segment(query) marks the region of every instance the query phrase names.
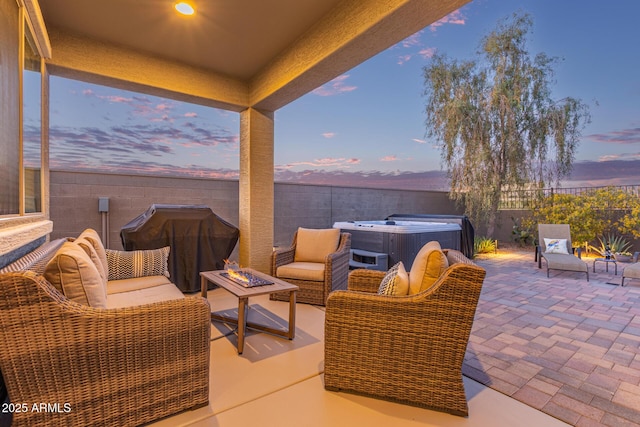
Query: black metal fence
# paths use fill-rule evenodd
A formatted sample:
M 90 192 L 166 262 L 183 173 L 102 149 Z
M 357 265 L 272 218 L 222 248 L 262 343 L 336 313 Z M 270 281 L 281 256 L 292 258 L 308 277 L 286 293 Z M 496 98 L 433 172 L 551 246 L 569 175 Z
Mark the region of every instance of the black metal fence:
M 621 190 L 627 193 L 640 197 L 640 185 L 626 185 L 622 186 L 581 187 L 565 188 L 550 188 L 534 190 L 523 190 L 503 191 L 499 209 L 504 210 L 527 210 L 532 208 L 537 201 L 555 194 L 564 194 L 579 195 L 601 189 L 609 188 L 613 190 Z

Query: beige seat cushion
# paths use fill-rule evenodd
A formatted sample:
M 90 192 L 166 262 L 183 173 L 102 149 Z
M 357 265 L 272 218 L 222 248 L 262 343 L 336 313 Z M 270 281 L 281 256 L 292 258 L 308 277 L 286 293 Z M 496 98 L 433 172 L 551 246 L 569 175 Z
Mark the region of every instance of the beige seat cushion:
M 98 268 L 102 270 L 101 273 L 104 277 L 108 277 L 109 273 L 108 269 L 108 265 L 105 248 L 98 233 L 93 229 L 87 227 L 78 237 L 78 239 L 86 239 L 93 246 L 100 261 Z
M 151 303 L 167 301 L 185 298 L 181 291 L 174 285 L 170 283 L 168 284 L 162 285 L 113 294 L 108 295 L 107 302 L 107 308 L 116 308 L 137 306 Z
M 311 229 L 299 228 L 297 233 L 296 242 L 296 248 L 294 257 L 294 261 L 301 262 L 324 263 L 326 256 L 336 251 L 339 243 L 340 233 L 340 229 Z
M 106 292 L 102 278 L 96 266 L 89 256 L 80 246 L 73 242 L 65 242 L 45 267 L 44 277 L 55 287 L 69 299 L 95 308 L 106 308 Z
M 588 271 L 588 267 L 586 263 L 577 257 L 573 255 L 564 253 L 551 253 L 545 252 L 540 255 L 547 261 L 548 269 L 554 269 L 570 271 L 586 272 Z
M 171 284 L 170 280 L 165 275 L 156 275 L 154 276 L 148 276 L 115 280 L 108 281 L 107 286 L 107 295 L 132 291 L 167 284 Z
M 448 267 L 448 261 L 445 255 L 442 251 L 439 242 L 435 241 L 431 241 L 423 246 L 416 256 L 409 274 L 409 295 L 416 294 L 431 287 L 440 276 Z
M 324 282 L 325 263 L 297 262 L 293 263 L 288 264 L 278 267 L 276 272 L 276 276 L 285 280 L 288 278 L 293 279 L 315 281 Z

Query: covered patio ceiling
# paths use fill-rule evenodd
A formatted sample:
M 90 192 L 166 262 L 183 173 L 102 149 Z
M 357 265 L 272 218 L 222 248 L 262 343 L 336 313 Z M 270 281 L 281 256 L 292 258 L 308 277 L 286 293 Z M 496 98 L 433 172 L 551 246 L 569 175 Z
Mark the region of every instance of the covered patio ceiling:
M 460 7 L 470 0 L 209 0 L 192 0 L 197 13 L 189 17 L 178 15 L 173 8 L 174 0 L 39 0 L 52 48 L 52 57 L 47 63 L 52 74 L 238 111 L 251 107 L 270 111 L 274 111 L 332 79 Z
M 39 4 L 48 37 L 40 33 L 40 38 L 50 41 L 51 55 L 46 61 L 48 73 L 55 75 L 171 99 L 240 112 L 239 225 L 241 232 L 239 256 L 241 264 L 269 273 L 273 244 L 274 114 L 276 110 L 313 90 L 466 4 L 469 0 L 192 0 L 197 13 L 187 19 L 173 10 L 174 0 L 22 0 Z

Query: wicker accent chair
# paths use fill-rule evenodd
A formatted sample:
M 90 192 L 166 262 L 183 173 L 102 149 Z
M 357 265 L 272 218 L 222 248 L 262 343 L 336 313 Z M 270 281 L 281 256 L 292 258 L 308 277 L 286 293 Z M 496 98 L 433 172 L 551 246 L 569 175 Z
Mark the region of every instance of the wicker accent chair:
M 333 290 L 347 289 L 347 284 L 349 272 L 349 264 L 351 244 L 351 233 L 340 233 L 338 245 L 336 250 L 325 257 L 324 262 L 324 272 L 322 280 L 309 280 L 297 279 L 289 277 L 280 277 L 277 273 L 279 267 L 294 263 L 297 246 L 298 230 L 294 234 L 291 246 L 287 248 L 283 248 L 276 250 L 272 253 L 271 272 L 271 276 L 278 277 L 299 287 L 297 294 L 296 301 L 300 303 L 305 303 L 324 306 L 329 295 Z M 273 300 L 288 301 L 290 296 L 286 293 L 276 294 L 269 296 Z
M 209 391 L 210 306 L 203 298 L 188 298 L 119 309 L 98 309 L 76 303 L 66 298 L 41 276 L 29 271 L 0 274 L 0 367 L 11 401 L 15 403 L 46 403 L 59 404 L 58 412 L 28 410 L 13 414 L 13 426 L 85 426 L 92 425 L 115 426 L 138 426 L 186 410 L 208 405 Z
M 577 247 L 577 257 L 574 253 L 574 249 L 572 246 L 570 228 L 569 224 L 538 224 L 539 245 L 536 249 L 537 255 L 538 268 L 542 268 L 542 259 L 545 259 L 547 270 L 547 277 L 549 277 L 549 270 L 556 270 L 580 272 L 586 273 L 587 282 L 589 279 L 589 270 L 587 264 L 581 260 L 581 250 Z M 566 241 L 566 252 L 559 253 L 549 251 L 545 243 L 545 238 L 554 240 L 563 239 Z
M 347 291 L 334 292 L 329 296 L 326 307 L 325 328 L 325 389 L 332 391 L 344 391 L 426 408 L 461 416 L 468 416 L 468 407 L 462 377 L 462 365 L 486 270 L 469 261 L 460 251 L 444 250 L 450 265 L 430 288 L 414 295 L 402 296 L 376 295 L 385 272 L 369 270 L 355 270 L 350 274 Z

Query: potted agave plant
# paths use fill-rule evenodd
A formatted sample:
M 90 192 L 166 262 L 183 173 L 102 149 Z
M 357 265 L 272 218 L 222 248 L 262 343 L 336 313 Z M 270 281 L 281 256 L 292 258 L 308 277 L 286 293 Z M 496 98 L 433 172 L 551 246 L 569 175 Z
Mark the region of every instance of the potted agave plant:
M 631 243 L 621 236 L 611 235 L 600 237 L 598 237 L 600 246 L 590 246 L 590 248 L 603 257 L 607 256 L 608 259 L 612 255 L 615 260 L 619 262 L 631 262 L 632 255 L 629 251 L 632 247 Z
M 632 257 L 632 254 L 629 252 L 616 252 L 614 255 L 614 259 L 619 262 L 630 262 Z

